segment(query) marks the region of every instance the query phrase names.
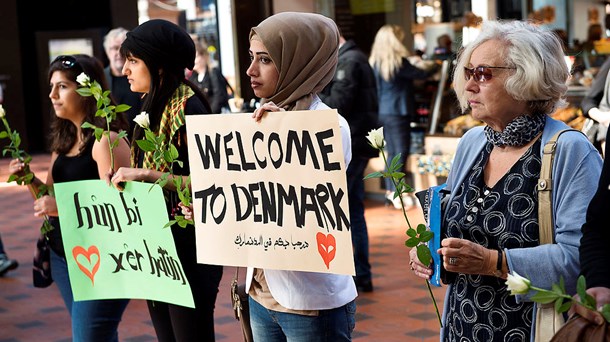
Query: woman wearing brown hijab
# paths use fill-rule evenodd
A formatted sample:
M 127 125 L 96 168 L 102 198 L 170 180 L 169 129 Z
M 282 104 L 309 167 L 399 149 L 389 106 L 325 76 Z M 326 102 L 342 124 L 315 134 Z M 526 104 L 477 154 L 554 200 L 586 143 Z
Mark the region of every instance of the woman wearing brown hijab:
M 250 35 L 250 52 L 251 64 L 247 71 L 255 95 L 262 99 L 262 105 L 254 112 L 253 117 L 256 121 L 264 120 L 263 116 L 266 112 L 329 109 L 317 95 L 333 78 L 337 62 L 339 34 L 336 25 L 332 20 L 318 14 L 285 12 L 271 16 L 252 29 Z M 250 297 L 251 324 L 255 341 L 350 341 L 355 324 L 355 298 L 358 294 L 352 276 L 332 274 L 249 268 L 247 281 Z M 346 167 L 351 159 L 351 147 L 349 127 L 344 118 L 339 118 Z

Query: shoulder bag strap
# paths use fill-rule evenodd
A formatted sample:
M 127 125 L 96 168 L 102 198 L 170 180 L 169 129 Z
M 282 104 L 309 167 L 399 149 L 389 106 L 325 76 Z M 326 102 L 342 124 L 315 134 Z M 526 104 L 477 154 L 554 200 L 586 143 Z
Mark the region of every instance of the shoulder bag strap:
M 558 138 L 562 133 L 575 129 L 566 129 L 558 132 L 544 145 L 542 158 L 540 175 L 538 182 L 538 196 L 539 200 L 538 207 L 539 229 L 539 235 L 540 244 L 550 244 L 554 243 L 554 226 L 552 212 L 552 174 L 553 160 Z M 548 342 L 560 328 L 564 323 L 562 315 L 556 312 L 553 304 L 546 304 L 536 303 L 535 321 L 536 321 L 534 340 L 536 342 Z
M 539 231 L 539 236 L 540 244 L 549 244 L 554 243 L 554 235 L 552 209 L 552 189 L 553 185 L 552 180 L 552 176 L 553 160 L 558 138 L 563 133 L 567 131 L 577 131 L 573 129 L 566 129 L 558 132 L 544 145 L 542 158 L 540 174 L 537 187 L 539 200 L 538 207 Z

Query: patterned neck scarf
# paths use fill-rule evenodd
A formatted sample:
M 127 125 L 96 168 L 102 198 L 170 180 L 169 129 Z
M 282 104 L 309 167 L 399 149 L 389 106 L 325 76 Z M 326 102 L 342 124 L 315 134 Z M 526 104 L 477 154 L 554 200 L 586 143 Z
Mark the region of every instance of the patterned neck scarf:
M 185 117 L 184 110 L 188 99 L 195 94 L 190 87 L 183 83 L 176 89 L 176 90 L 168 102 L 162 114 L 157 135 L 165 134 L 165 143 L 169 144 L 173 143 L 176 133 L 185 123 Z M 169 167 L 166 162 L 161 162 L 161 165 L 156 165 L 153 158 L 153 152 L 143 152 L 134 144 L 131 151 L 131 164 L 136 166 L 139 158 L 139 153 L 144 153 L 142 168 L 158 170 L 162 172 L 169 172 Z
M 522 115 L 512 120 L 502 132 L 494 131 L 491 127 L 487 126 L 484 129 L 487 140 L 495 146 L 523 146 L 531 141 L 544 129 L 546 116 L 543 114 L 538 114 L 536 115 Z

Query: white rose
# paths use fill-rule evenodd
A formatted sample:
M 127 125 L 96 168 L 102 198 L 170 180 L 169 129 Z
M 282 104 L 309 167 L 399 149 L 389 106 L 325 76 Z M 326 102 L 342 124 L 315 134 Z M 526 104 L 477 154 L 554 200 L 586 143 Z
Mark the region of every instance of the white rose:
M 140 127 L 145 128 L 149 128 L 150 123 L 149 118 L 149 114 L 144 111 L 143 111 L 134 118 L 133 121 L 137 123 Z
M 377 149 L 382 149 L 385 145 L 383 133 L 383 127 L 380 128 L 371 130 L 368 134 L 367 138 L 371 146 Z
M 82 73 L 78 75 L 76 81 L 82 86 L 87 86 L 90 84 L 90 80 L 88 75 L 83 72 Z
M 0 103 L 0 118 L 6 117 L 5 116 L 6 114 L 4 109 L 2 105 Z
M 528 279 L 521 276 L 518 273 L 514 272 L 512 274 L 508 274 L 508 277 L 505 283 L 507 285 L 507 289 L 511 292 L 511 295 L 525 294 L 529 291 L 530 287 L 530 282 Z

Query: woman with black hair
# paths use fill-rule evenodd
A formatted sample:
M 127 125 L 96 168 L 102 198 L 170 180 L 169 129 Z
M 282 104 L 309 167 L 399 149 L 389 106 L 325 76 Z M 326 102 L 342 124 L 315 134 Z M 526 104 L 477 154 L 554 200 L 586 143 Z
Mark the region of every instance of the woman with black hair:
M 189 170 L 185 120 L 186 115 L 210 113 L 209 105 L 201 91 L 191 82 L 185 79 L 185 69 L 192 69 L 194 65 L 195 47 L 192 39 L 183 29 L 168 21 L 156 19 L 145 22 L 129 32 L 121 47 L 121 53 L 127 60 L 122 71 L 127 77 L 132 91 L 144 93 L 142 110 L 149 114 L 150 128 L 154 133 L 166 135 L 166 142 L 175 146 L 179 154 L 178 159 L 183 162 L 182 166 L 154 165 L 152 154 L 141 150 L 135 143 L 132 144 L 131 167 L 122 167 L 112 175 L 111 181 L 118 189 L 122 190 L 122 181 L 136 181 L 155 182 L 166 172 L 171 171 L 172 177 L 188 178 Z M 214 341 L 214 307 L 223 270 L 222 266 L 197 264 L 194 226 L 190 225 L 184 228 L 175 225 L 171 228 L 179 258 L 191 288 L 195 304 L 195 309 L 157 301 L 148 301 L 148 306 L 155 330 L 159 341 Z M 179 212 L 179 200 L 174 183 L 170 180 L 164 187 L 168 213 Z M 145 130 L 138 126 L 134 132 L 133 141 L 143 139 Z
M 96 116 L 97 104 L 94 96 L 84 97 L 77 93 L 78 86 L 77 77 L 82 73 L 86 74 L 91 82 L 97 81 L 105 91 L 108 87 L 101 62 L 95 58 L 85 55 L 58 56 L 50 65 L 48 76 L 50 87 L 49 97 L 52 103 L 55 114 L 51 126 L 50 140 L 52 155 L 46 183 L 35 177 L 31 184 L 37 189 L 44 184 L 51 188 L 55 183 L 104 178 L 112 167 L 108 139 L 105 134 L 97 142 L 93 130 L 80 127 L 85 121 L 100 127 L 107 127 L 104 117 Z M 74 301 L 62 239 L 56 202 L 52 195 L 45 195 L 34 202 L 35 215 L 39 217 L 48 217 L 53 229 L 47 235 L 51 250 L 51 269 L 52 277 L 59 289 L 72 320 L 72 341 L 98 341 L 102 342 L 118 341 L 118 325 L 129 300 L 121 299 Z M 129 165 L 129 145 L 126 139 L 118 138 L 118 132 L 128 128 L 127 121 L 120 115 L 110 124 L 110 137 L 112 141 L 119 140 L 118 145 L 113 148 L 114 160 L 114 170 Z M 17 158 L 10 162 L 9 169 L 10 174 L 23 175 L 25 163 Z

